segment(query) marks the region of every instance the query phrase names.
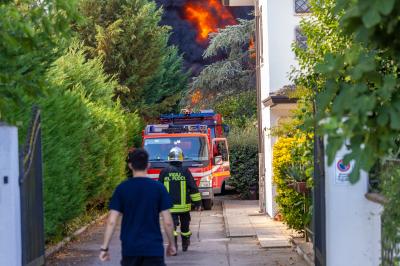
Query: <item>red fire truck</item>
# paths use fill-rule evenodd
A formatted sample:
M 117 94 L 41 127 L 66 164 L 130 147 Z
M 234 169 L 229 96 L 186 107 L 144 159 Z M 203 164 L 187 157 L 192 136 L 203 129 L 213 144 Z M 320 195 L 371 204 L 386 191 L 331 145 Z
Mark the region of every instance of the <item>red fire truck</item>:
M 161 170 L 168 165 L 168 154 L 171 148 L 175 147 L 179 147 L 183 150 L 184 156 L 184 160 L 183 165 L 189 168 L 196 181 L 202 196 L 203 205 L 206 210 L 211 210 L 215 194 L 223 193 L 225 187 L 225 183 L 230 177 L 230 170 L 228 145 L 226 137 L 229 131 L 229 127 L 223 124 L 221 115 L 215 113 L 211 110 L 195 113 L 191 113 L 162 115 L 160 118 L 160 124 L 147 125 L 143 133 L 143 146 L 149 153 L 150 168 L 148 171 L 149 176 L 157 180 Z

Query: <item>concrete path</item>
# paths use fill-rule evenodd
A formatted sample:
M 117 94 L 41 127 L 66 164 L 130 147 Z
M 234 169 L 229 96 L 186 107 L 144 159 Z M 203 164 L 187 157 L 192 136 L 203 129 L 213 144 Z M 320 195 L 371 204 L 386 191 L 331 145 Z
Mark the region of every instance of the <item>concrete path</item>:
M 226 235 L 229 237 L 234 237 L 253 236 L 257 238 L 262 248 L 291 247 L 291 231 L 287 230 L 285 225 L 281 222 L 277 222 L 263 214 L 259 214 L 259 210 L 258 201 L 227 200 L 223 201 L 223 210 L 225 221 Z
M 179 256 L 167 258 L 166 261 L 168 266 L 242 266 L 248 265 L 257 266 L 287 266 L 291 265 L 304 266 L 308 265 L 303 261 L 292 248 L 265 249 L 261 248 L 256 237 L 227 238 L 226 233 L 224 219 L 222 208 L 222 201 L 231 199 L 229 197 L 218 197 L 215 205 L 211 211 L 204 211 L 200 213 L 192 212 L 192 218 L 191 229 L 193 233 L 192 240 L 192 244 L 188 252 L 183 253 L 179 247 Z M 104 222 L 95 226 L 84 235 L 71 244 L 65 249 L 47 261 L 47 265 L 58 265 L 62 266 L 71 265 L 85 266 L 104 265 L 110 265 L 115 266 L 119 265 L 120 253 L 120 246 L 118 232 L 114 237 L 110 249 L 112 258 L 110 262 L 104 263 L 99 262 L 97 258 L 98 252 L 102 239 L 104 227 Z

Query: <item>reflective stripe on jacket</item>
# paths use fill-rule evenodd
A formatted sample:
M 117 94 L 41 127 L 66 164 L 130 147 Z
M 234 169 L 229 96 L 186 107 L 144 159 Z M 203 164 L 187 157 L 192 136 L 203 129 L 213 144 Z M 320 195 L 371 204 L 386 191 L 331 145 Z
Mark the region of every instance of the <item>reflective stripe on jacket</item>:
M 172 165 L 164 169 L 160 172 L 159 181 L 163 183 L 170 195 L 173 202 L 173 206 L 171 210 L 170 208 L 171 213 L 180 213 L 189 212 L 191 209 L 191 202 L 193 202 L 199 207 L 201 203 L 201 196 L 195 181 L 189 169 L 185 167 L 174 166 Z

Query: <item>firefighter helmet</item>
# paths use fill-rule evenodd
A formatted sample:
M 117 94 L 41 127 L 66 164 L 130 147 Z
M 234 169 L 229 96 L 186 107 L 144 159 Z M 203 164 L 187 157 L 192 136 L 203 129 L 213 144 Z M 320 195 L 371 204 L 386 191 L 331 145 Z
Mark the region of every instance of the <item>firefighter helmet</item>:
M 175 147 L 171 149 L 168 156 L 168 160 L 172 162 L 183 162 L 184 158 L 182 149 L 178 147 Z

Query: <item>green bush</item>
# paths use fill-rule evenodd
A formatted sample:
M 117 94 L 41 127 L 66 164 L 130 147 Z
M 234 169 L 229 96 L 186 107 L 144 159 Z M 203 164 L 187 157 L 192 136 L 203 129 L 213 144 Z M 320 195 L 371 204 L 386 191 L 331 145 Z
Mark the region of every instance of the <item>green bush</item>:
M 82 155 L 81 171 L 84 182 L 86 193 L 86 201 L 89 206 L 95 206 L 103 203 L 107 201 L 112 191 L 116 186 L 125 176 L 125 161 L 127 149 L 127 127 L 122 110 L 117 106 L 113 108 L 108 108 L 90 102 L 87 106 L 90 118 L 90 123 L 88 133 L 84 142 L 85 148 Z
M 229 180 L 229 184 L 235 187 L 240 194 L 242 198 L 248 198 L 250 195 L 250 189 L 254 188 L 258 190 L 258 142 L 256 127 L 249 127 L 245 129 L 234 129 L 231 133 L 229 137 L 230 162 L 231 168 L 231 179 Z
M 256 91 L 246 91 L 232 96 L 226 97 L 214 105 L 214 109 L 223 116 L 224 122 L 233 128 L 245 128 L 254 125 L 250 125 L 256 118 L 257 105 L 256 100 Z
M 60 234 L 65 223 L 83 213 L 85 209 L 85 191 L 84 180 L 80 168 L 83 144 L 89 131 L 90 121 L 89 113 L 86 106 L 85 101 L 81 94 L 74 92 L 63 92 L 53 93 L 49 96 L 40 100 L 40 106 L 42 113 L 42 134 L 44 177 L 44 195 L 45 225 L 46 235 L 49 237 Z
M 312 179 L 312 153 L 310 150 L 312 147 L 312 143 L 304 134 L 300 136 L 290 137 L 280 137 L 273 147 L 273 180 L 277 187 L 277 194 L 275 199 L 278 205 L 279 211 L 285 223 L 291 228 L 300 231 L 304 230 L 305 226 L 309 224 L 311 220 L 310 212 L 306 210 L 311 205 L 311 201 L 310 197 L 298 192 L 292 187 L 289 184 L 295 181 L 303 181 L 307 182 L 309 186 L 312 186 L 311 177 Z M 296 173 L 301 177 L 295 178 L 287 174 L 291 172 L 287 170 L 292 169 L 294 165 L 296 168 L 305 169 L 300 173 Z
M 382 216 L 382 223 L 383 227 L 382 234 L 382 248 L 385 250 L 395 250 L 393 259 L 387 256 L 383 257 L 382 265 L 400 265 L 399 242 L 400 244 L 400 211 L 399 207 L 400 201 L 400 162 L 397 158 L 396 160 L 389 160 L 382 162 L 380 169 L 380 173 L 379 177 L 382 194 L 385 198 L 384 209 Z
M 85 199 L 88 206 L 94 206 L 104 203 L 108 198 L 114 187 L 125 175 L 125 159 L 128 143 L 128 139 L 133 139 L 133 134 L 138 135 L 140 128 L 139 119 L 136 114 L 130 114 L 123 111 L 119 103 L 115 103 L 112 99 L 114 94 L 114 90 L 119 86 L 115 80 L 104 74 L 102 62 L 98 57 L 90 60 L 85 60 L 84 51 L 82 45 L 75 42 L 72 45 L 67 54 L 57 60 L 48 75 L 53 85 L 61 86 L 63 90 L 76 91 L 80 92 L 84 96 L 88 113 L 88 130 L 82 143 L 83 147 L 81 156 L 82 160 L 80 166 L 81 173 L 85 187 L 86 194 Z
M 42 117 L 42 141 L 43 157 L 44 191 L 45 229 L 47 241 L 57 239 L 66 233 L 67 224 L 83 215 L 90 209 L 104 206 L 117 184 L 126 176 L 125 169 L 125 163 L 128 147 L 139 142 L 142 121 L 136 113 L 127 113 L 119 104 L 113 100 L 114 92 L 119 85 L 113 78 L 104 73 L 101 60 L 97 57 L 88 61 L 85 57 L 85 52 L 81 44 L 74 42 L 62 57 L 58 58 L 49 68 L 45 78 L 47 87 L 43 89 L 43 94 L 35 99 L 27 95 L 21 97 L 19 107 L 7 113 L 7 121 L 15 121 L 19 129 L 20 142 L 24 144 L 26 132 L 29 124 L 32 105 L 36 105 L 40 108 Z
M 66 223 L 84 214 L 86 210 L 104 205 L 109 198 L 114 188 L 125 176 L 125 160 L 129 142 L 133 137 L 130 133 L 135 134 L 139 133 L 139 117 L 135 114 L 127 114 L 118 103 L 112 101 L 113 91 L 118 84 L 103 72 L 100 59 L 86 60 L 80 46 L 75 43 L 65 55 L 56 61 L 48 73 L 49 95 L 40 99 L 39 104 L 42 111 L 44 178 L 45 216 L 45 228 L 48 239 L 63 235 Z
M 62 52 L 62 43 L 67 43 L 71 32 L 69 25 L 71 21 L 80 21 L 77 10 L 76 0 L 60 0 L 52 1 L 46 0 L 42 1 L 22 0 L 17 1 L 3 0 L 0 4 L 0 108 L 0 120 L 14 123 L 18 120 L 12 120 L 12 118 L 16 118 L 14 114 L 24 107 L 23 105 L 25 98 L 35 99 L 45 92 L 45 74 L 51 64 Z

